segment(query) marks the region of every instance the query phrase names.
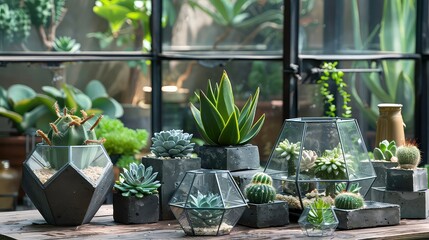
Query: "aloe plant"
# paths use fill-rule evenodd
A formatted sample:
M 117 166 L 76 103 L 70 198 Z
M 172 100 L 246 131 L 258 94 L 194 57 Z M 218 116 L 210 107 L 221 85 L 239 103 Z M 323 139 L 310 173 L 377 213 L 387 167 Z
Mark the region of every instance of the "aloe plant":
M 72 52 L 70 53 L 78 52 L 80 48 L 81 45 L 74 39 L 68 36 L 63 36 L 55 39 L 55 40 L 53 43 L 53 47 L 55 51 L 62 52 Z
M 259 87 L 255 92 L 254 96 L 250 96 L 241 110 L 235 105 L 232 86 L 226 71 L 224 71 L 220 83 L 213 89 L 210 80 L 205 94 L 201 89 L 200 94 L 196 94 L 199 100 L 200 110 L 191 103 L 191 110 L 201 136 L 206 143 L 210 145 L 240 145 L 248 143 L 260 131 L 265 119 L 265 113 L 253 124 L 259 95 Z

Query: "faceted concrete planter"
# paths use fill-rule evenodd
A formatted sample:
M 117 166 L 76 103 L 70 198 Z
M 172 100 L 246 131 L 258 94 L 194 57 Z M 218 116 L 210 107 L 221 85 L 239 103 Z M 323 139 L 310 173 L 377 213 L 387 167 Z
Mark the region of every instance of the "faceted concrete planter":
M 334 210 L 339 221 L 338 229 L 349 229 L 364 228 L 382 226 L 398 225 L 401 219 L 400 214 L 400 209 L 399 205 L 370 201 L 365 201 L 365 208 L 349 210 L 334 208 Z
M 196 170 L 201 168 L 201 158 L 175 159 L 167 159 L 151 158 L 143 157 L 142 160 L 143 165 L 148 166 L 152 166 L 154 172 L 159 172 L 156 179 L 160 181 L 161 185 L 159 189 L 160 207 L 160 211 L 159 220 L 170 220 L 175 218 L 168 204 L 171 198 L 183 177 L 187 171 L 192 170 Z
M 135 197 L 125 197 L 118 193 L 113 193 L 113 217 L 115 222 L 126 224 L 136 224 L 151 223 L 158 222 L 159 216 L 159 199 L 158 195 L 149 195 L 144 197 L 140 199 Z
M 372 164 L 374 168 L 376 175 L 377 176 L 372 186 L 373 187 L 386 187 L 386 175 L 387 169 L 393 168 L 398 166 L 398 163 L 396 162 L 384 161 L 375 160 L 377 161 L 372 161 Z
M 97 145 L 54 147 L 39 144 L 24 163 L 22 185 L 24 190 L 49 225 L 74 226 L 89 223 L 104 201 L 108 192 L 112 189 L 114 178 L 112 164 L 102 145 Z
M 276 201 L 272 203 L 258 204 L 248 203 L 249 208 L 246 208 L 243 214 L 239 220 L 238 224 L 254 228 L 261 228 L 270 227 L 283 226 L 289 224 L 289 219 L 288 204 L 283 201 Z
M 425 190 L 413 192 L 399 191 L 390 191 L 383 188 L 372 188 L 372 196 L 375 201 L 388 203 L 395 204 L 399 204 L 401 213 L 401 218 L 406 218 L 425 219 L 429 217 L 429 190 Z
M 428 179 L 427 170 L 423 168 L 413 169 L 415 170 L 397 169 L 387 169 L 386 186 L 386 190 L 397 191 L 415 191 L 426 190 L 428 187 Z
M 219 169 L 232 171 L 252 169 L 257 169 L 260 167 L 260 163 L 258 147 L 254 145 L 247 144 L 243 146 L 227 146 L 229 147 L 209 146 L 205 145 L 197 148 L 197 152 L 199 157 L 201 157 L 201 167 L 207 169 Z

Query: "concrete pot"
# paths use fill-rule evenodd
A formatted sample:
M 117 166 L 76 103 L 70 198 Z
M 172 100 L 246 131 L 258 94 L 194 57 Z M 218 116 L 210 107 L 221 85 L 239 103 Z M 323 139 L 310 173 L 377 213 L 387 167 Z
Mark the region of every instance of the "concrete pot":
M 207 169 L 217 169 L 233 171 L 253 169 L 260 169 L 260 163 L 258 147 L 254 145 L 247 144 L 242 146 L 226 146 L 228 147 L 210 146 L 205 145 L 197 148 L 197 153 L 200 158 L 201 156 L 201 167 Z
M 186 172 L 190 170 L 196 170 L 201 168 L 201 158 L 175 159 L 164 159 L 143 157 L 142 160 L 143 165 L 148 166 L 152 166 L 154 172 L 159 172 L 156 179 L 160 181 L 161 185 L 162 186 L 158 189 L 159 193 L 160 203 L 159 220 L 171 220 L 175 218 L 169 207 L 169 202 L 171 198 Z
M 401 218 L 399 205 L 395 204 L 384 203 L 371 201 L 365 201 L 365 208 L 349 210 L 334 208 L 335 213 L 339 221 L 338 229 L 350 229 L 363 228 L 383 226 L 398 225 Z
M 377 161 L 371 161 L 371 162 L 373 166 L 377 177 L 376 178 L 372 186 L 373 187 L 386 187 L 386 175 L 387 169 L 393 168 L 398 166 L 398 163 L 396 162 L 384 161 L 379 161 L 375 160 Z
M 383 188 L 372 188 L 372 196 L 375 201 L 388 203 L 395 204 L 399 204 L 401 213 L 401 218 L 425 219 L 429 217 L 429 190 L 425 190 L 413 192 L 399 191 L 390 191 Z
M 270 227 L 283 226 L 289 224 L 289 219 L 288 204 L 283 201 L 276 201 L 272 203 L 258 204 L 248 203 L 249 208 L 246 208 L 243 214 L 239 220 L 238 224 L 254 228 L 263 228 Z
M 391 169 L 387 169 L 386 184 L 386 190 L 395 191 L 409 191 L 413 192 L 422 190 L 426 190 L 428 187 L 428 179 L 427 170 L 423 168 L 418 168 L 413 170 L 401 169 L 397 169 L 393 168 Z
M 126 224 L 138 224 L 151 223 L 158 222 L 159 218 L 159 198 L 157 194 L 153 195 L 149 195 L 144 197 L 140 199 L 135 197 L 124 197 L 119 193 L 115 192 L 113 195 L 113 217 L 115 222 Z
M 243 193 L 247 185 L 251 182 L 253 175 L 259 172 L 262 172 L 263 170 L 264 169 L 259 169 L 257 170 L 247 170 L 232 172 L 231 173 L 236 183 Z

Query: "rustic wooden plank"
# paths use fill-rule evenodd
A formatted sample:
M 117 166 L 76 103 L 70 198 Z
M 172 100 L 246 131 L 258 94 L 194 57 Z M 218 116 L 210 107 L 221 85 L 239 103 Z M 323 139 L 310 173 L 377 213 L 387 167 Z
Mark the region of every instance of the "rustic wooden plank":
M 59 227 L 46 224 L 40 214 L 37 210 L 10 212 L 4 212 L 0 213 L 0 238 L 7 237 L 14 239 L 61 239 L 65 238 L 104 239 L 176 239 L 186 237 L 176 220 L 166 221 L 150 224 L 123 225 L 113 222 L 112 211 L 112 205 L 103 205 L 91 222 L 91 223 L 76 227 Z M 383 227 L 336 231 L 334 235 L 328 239 L 373 239 L 377 238 L 388 239 L 429 239 L 429 219 L 419 220 L 403 219 L 399 226 L 391 226 Z M 191 239 L 238 239 L 236 240 L 252 239 L 315 239 L 304 236 L 296 222 L 287 226 L 262 229 L 254 229 L 242 226 L 236 226 L 233 230 L 230 235 L 218 237 L 194 237 Z

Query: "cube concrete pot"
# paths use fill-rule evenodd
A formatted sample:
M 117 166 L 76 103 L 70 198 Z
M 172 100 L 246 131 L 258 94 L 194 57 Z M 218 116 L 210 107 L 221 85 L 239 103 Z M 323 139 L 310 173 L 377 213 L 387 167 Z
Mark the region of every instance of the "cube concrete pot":
M 398 163 L 396 162 L 384 161 L 375 160 L 377 161 L 371 161 L 374 168 L 375 172 L 377 176 L 372 186 L 373 187 L 386 187 L 386 175 L 387 169 L 394 168 L 398 166 Z
M 283 201 L 276 201 L 272 203 L 258 204 L 248 203 L 249 208 L 246 208 L 243 214 L 239 220 L 238 224 L 254 228 L 263 228 L 270 227 L 283 226 L 289 224 L 289 219 L 288 204 Z
M 339 221 L 338 229 L 352 229 L 374 227 L 383 226 L 398 225 L 400 222 L 400 209 L 399 205 L 379 202 L 370 201 L 366 201 L 364 208 L 350 210 L 334 208 L 335 213 Z
M 253 169 L 257 169 L 260 168 L 260 163 L 258 146 L 248 144 L 241 146 L 227 146 L 225 147 L 204 145 L 197 148 L 197 153 L 201 160 L 201 167 L 207 169 L 217 169 L 233 171 Z
M 171 211 L 168 203 L 186 172 L 190 170 L 196 170 L 201 168 L 201 158 L 173 159 L 164 159 L 144 157 L 143 156 L 142 161 L 143 165 L 148 166 L 152 166 L 154 172 L 159 172 L 156 179 L 160 181 L 161 185 L 162 186 L 158 189 L 159 193 L 160 203 L 159 220 L 169 220 L 176 219 Z
M 409 191 L 413 192 L 422 190 L 426 190 L 428 187 L 428 179 L 427 170 L 423 168 L 418 168 L 413 170 L 403 169 L 391 168 L 393 169 L 387 169 L 386 186 L 386 190 L 395 191 Z
M 113 217 L 115 222 L 126 224 L 138 224 L 151 223 L 158 222 L 159 218 L 159 198 L 157 194 L 145 196 L 142 198 L 136 198 L 135 196 L 129 197 L 125 197 L 120 194 L 122 193 L 115 192 L 113 195 Z
M 425 219 L 429 217 L 429 190 L 425 190 L 413 192 L 403 191 L 390 191 L 383 188 L 372 188 L 372 196 L 375 201 L 396 204 L 400 206 L 401 218 Z

